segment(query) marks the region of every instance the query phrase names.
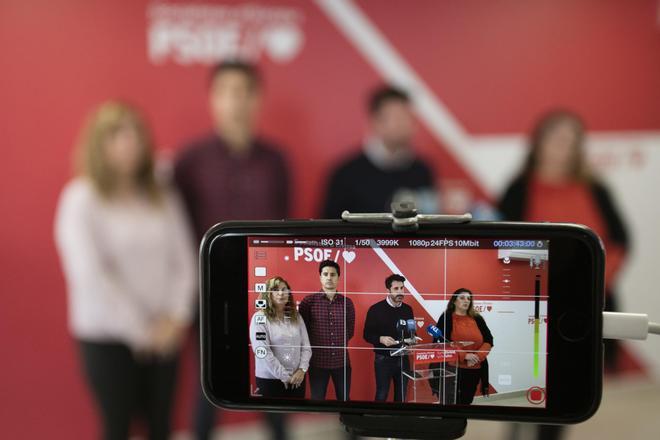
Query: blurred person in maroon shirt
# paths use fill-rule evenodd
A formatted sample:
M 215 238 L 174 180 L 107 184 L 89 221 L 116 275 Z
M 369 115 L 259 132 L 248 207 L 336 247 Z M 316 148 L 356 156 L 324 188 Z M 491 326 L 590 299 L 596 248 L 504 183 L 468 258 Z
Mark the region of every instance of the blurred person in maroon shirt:
M 562 110 L 555 110 L 542 117 L 533 130 L 530 149 L 522 170 L 509 186 L 499 203 L 499 209 L 505 220 L 540 222 L 544 221 L 580 223 L 590 227 L 601 237 L 607 254 L 605 276 L 606 291 L 605 310 L 617 311 L 617 303 L 613 288 L 629 248 L 629 240 L 626 227 L 608 189 L 587 166 L 584 151 L 585 128 L 582 119 L 573 112 Z M 616 371 L 619 347 L 614 340 L 606 340 L 605 345 L 605 365 L 612 371 Z M 562 428 L 555 426 L 543 426 L 539 438 L 559 438 Z
M 225 61 L 214 67 L 211 72 L 209 88 L 209 103 L 214 126 L 211 132 L 186 146 L 176 161 L 174 169 L 175 178 L 189 213 L 198 241 L 202 238 L 205 232 L 216 223 L 227 220 L 283 219 L 287 216 L 289 204 L 288 172 L 284 158 L 277 147 L 258 136 L 255 131 L 261 96 L 261 78 L 255 66 L 238 61 Z M 215 423 L 215 408 L 205 400 L 201 388 L 195 415 L 195 434 L 198 439 L 208 439 Z M 268 414 L 267 419 L 275 439 L 285 439 L 284 419 L 282 415 Z
M 210 110 L 215 126 L 213 131 L 187 145 L 175 163 L 175 177 L 186 202 L 197 235 L 200 239 L 209 228 L 220 221 L 235 220 L 281 219 L 287 216 L 289 205 L 288 170 L 279 148 L 255 134 L 256 122 L 259 109 L 261 80 L 258 72 L 254 66 L 239 62 L 223 62 L 214 68 L 211 75 L 209 94 Z

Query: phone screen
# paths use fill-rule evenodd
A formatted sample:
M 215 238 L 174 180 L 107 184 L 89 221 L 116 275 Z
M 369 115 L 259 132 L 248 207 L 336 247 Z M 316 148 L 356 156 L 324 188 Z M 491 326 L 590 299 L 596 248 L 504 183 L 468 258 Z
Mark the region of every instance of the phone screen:
M 549 240 L 447 237 L 332 237 L 256 236 L 247 237 L 249 356 L 249 399 L 286 399 L 423 404 L 545 408 L 548 397 L 548 318 Z

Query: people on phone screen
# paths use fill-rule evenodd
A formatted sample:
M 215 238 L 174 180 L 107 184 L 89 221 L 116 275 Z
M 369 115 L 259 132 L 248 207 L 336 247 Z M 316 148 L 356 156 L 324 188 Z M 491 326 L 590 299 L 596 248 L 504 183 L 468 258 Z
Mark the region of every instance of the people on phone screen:
M 320 292 L 306 296 L 299 305 L 299 312 L 306 324 L 313 353 L 310 363 L 309 376 L 312 399 L 322 400 L 326 398 L 328 384 L 331 379 L 335 390 L 336 399 L 343 401 L 349 400 L 351 384 L 351 375 L 352 371 L 349 354 L 347 349 L 348 341 L 354 336 L 355 316 L 355 308 L 352 300 L 343 294 L 338 293 L 338 286 L 341 273 L 339 264 L 331 260 L 323 260 L 319 266 L 319 275 L 321 286 Z
M 482 395 L 489 395 L 489 382 L 487 357 L 493 345 L 493 337 L 483 317 L 474 310 L 472 292 L 465 288 L 459 288 L 452 295 L 443 314 L 439 318 L 436 325 L 442 332 L 444 341 L 456 342 L 458 362 L 456 404 L 472 404 L 477 388 L 480 384 Z M 433 390 L 438 389 L 436 379 L 430 382 Z M 439 339 L 433 341 L 439 342 Z
M 392 355 L 405 343 L 404 339 L 408 339 L 408 344 L 415 344 L 415 337 L 407 328 L 408 319 L 415 321 L 412 306 L 404 303 L 405 291 L 405 278 L 398 274 L 392 274 L 385 279 L 386 297 L 369 308 L 366 316 L 363 336 L 365 340 L 374 346 L 374 367 L 376 383 L 375 401 L 385 401 L 388 396 L 390 385 L 393 384 L 394 392 L 393 401 L 398 402 L 405 401 L 408 382 L 408 378 L 405 373 L 409 371 L 408 353 L 402 353 L 398 356 Z M 405 322 L 405 327 L 400 323 Z
M 305 323 L 296 309 L 296 304 L 288 282 L 280 277 L 273 277 L 266 282 L 266 292 L 259 295 L 260 299 L 265 302 L 265 308 L 256 312 L 252 318 L 250 326 L 250 337 L 252 348 L 255 353 L 255 371 L 258 393 L 265 397 L 298 398 L 304 398 L 306 386 L 305 378 L 312 353 Z

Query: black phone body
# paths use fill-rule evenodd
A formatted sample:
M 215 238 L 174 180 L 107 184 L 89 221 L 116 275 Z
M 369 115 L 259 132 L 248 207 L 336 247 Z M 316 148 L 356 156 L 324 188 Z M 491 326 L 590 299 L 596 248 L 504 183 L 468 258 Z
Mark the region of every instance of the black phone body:
M 200 251 L 200 310 L 202 387 L 209 400 L 219 406 L 233 409 L 283 411 L 325 411 L 341 413 L 475 418 L 550 423 L 577 423 L 590 417 L 600 405 L 603 367 L 602 320 L 604 284 L 604 251 L 599 237 L 589 229 L 579 225 L 500 222 L 474 222 L 466 224 L 423 225 L 418 232 L 394 232 L 390 225 L 354 224 L 332 220 L 224 222 L 215 226 L 204 237 Z M 255 386 L 255 341 L 250 332 L 251 321 L 255 320 L 259 298 L 264 298 L 265 280 L 278 275 L 288 280 L 298 304 L 308 296 L 320 295 L 318 262 L 328 259 L 341 263 L 343 281 L 336 290 L 355 304 L 352 338 L 347 340 L 347 314 L 343 318 L 344 356 L 351 368 L 344 366 L 344 401 L 329 390 L 322 400 L 310 399 L 311 371 L 305 376 L 306 394 L 301 398 L 268 397 Z M 408 347 L 407 356 L 404 402 L 393 402 L 393 386 L 384 401 L 374 401 L 374 387 L 377 350 L 364 339 L 365 311 L 388 295 L 383 276 L 403 271 L 407 290 L 404 301 L 413 306 L 420 344 Z M 444 313 L 453 316 L 445 310 L 456 287 L 471 288 L 473 306 L 491 331 L 494 342 L 486 356 L 490 392 L 478 387 L 472 404 L 460 403 L 461 390 L 471 373 L 454 342 L 446 337 L 443 345 L 432 345 L 442 341 L 424 332 Z M 429 376 L 440 376 L 454 391 L 442 390 L 441 397 L 435 394 Z M 423 356 L 448 355 L 441 372 Z M 351 376 L 353 389 L 346 389 L 346 372 Z M 309 335 L 316 323 L 307 322 Z M 328 349 L 312 347 L 312 360 L 317 350 Z

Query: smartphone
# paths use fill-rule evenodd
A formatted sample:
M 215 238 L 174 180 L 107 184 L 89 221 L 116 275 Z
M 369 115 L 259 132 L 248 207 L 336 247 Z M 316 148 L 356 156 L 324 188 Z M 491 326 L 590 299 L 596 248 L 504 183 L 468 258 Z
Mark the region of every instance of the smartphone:
M 597 410 L 601 398 L 603 365 L 602 320 L 604 288 L 604 250 L 598 235 L 584 226 L 569 224 L 494 222 L 426 225 L 415 232 L 395 232 L 388 224 L 354 224 L 336 220 L 223 222 L 208 231 L 201 245 L 201 351 L 202 385 L 208 399 L 217 406 L 234 409 L 281 411 L 321 411 L 362 414 L 434 416 L 554 423 L 576 423 L 587 419 Z

